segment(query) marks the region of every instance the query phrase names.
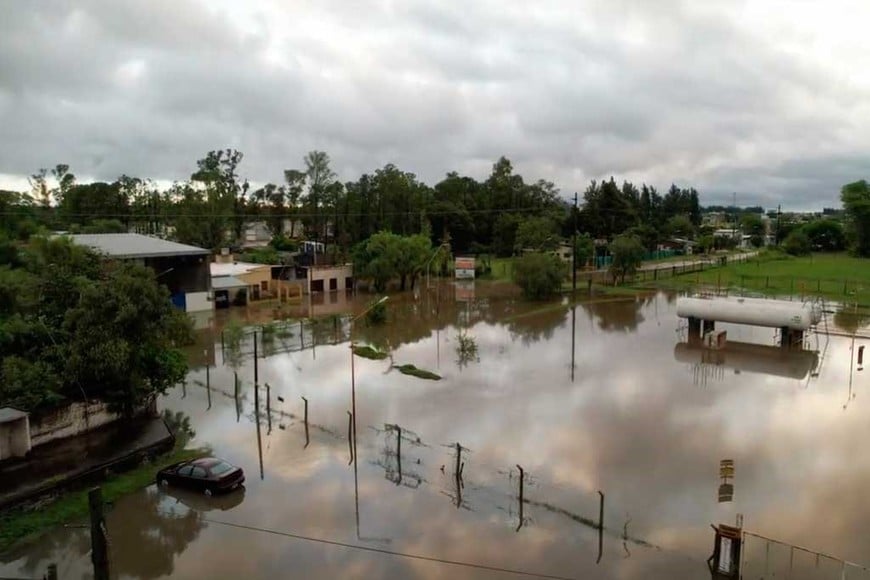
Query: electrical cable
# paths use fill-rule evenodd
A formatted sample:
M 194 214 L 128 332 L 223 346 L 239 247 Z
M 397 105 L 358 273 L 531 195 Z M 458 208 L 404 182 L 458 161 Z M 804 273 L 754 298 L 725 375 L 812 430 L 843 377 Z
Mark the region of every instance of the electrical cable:
M 450 565 L 459 566 L 502 573 L 555 580 L 576 580 L 572 577 L 534 572 L 530 571 L 448 559 L 396 551 L 386 549 L 347 543 L 329 539 L 312 537 L 294 533 L 211 519 L 203 517 L 201 521 L 251 531 L 281 536 L 306 541 L 388 555 Z

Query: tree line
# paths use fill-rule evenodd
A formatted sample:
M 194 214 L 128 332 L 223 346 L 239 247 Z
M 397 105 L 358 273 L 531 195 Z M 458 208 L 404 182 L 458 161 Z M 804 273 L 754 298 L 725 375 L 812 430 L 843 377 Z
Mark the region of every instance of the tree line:
M 314 150 L 305 156 L 300 167 L 283 170 L 283 181 L 254 188 L 242 175 L 243 154 L 235 149 L 209 151 L 196 165 L 189 178 L 160 190 L 152 180 L 123 175 L 113 182 L 78 183 L 66 164 L 32 174 L 30 192 L 0 192 L 0 211 L 13 230 L 26 234 L 39 226 L 74 232 L 134 231 L 171 237 L 178 241 L 212 249 L 228 246 L 243 240 L 245 227 L 253 221 L 263 221 L 275 238 L 301 237 L 330 244 L 349 256 L 356 245 L 382 230 L 405 236 L 424 234 L 436 245 L 447 241 L 455 253 L 487 253 L 506 257 L 526 250 L 552 247 L 578 229 L 596 238 L 610 238 L 631 229 L 650 247 L 669 235 L 685 235 L 700 224 L 701 214 L 698 191 L 672 186 L 662 196 L 655 187 L 611 180 L 589 184 L 576 210 L 549 180 L 528 181 L 518 174 L 505 156 L 496 161 L 489 176 L 481 181 L 452 171 L 432 187 L 392 163 L 347 183 L 339 181 L 327 153 Z

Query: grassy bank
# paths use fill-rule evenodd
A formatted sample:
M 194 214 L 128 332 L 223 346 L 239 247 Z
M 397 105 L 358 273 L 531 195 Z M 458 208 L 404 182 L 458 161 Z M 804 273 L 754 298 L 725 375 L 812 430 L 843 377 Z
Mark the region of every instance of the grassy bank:
M 13 547 L 33 540 L 53 528 L 70 522 L 86 520 L 88 516 L 88 489 L 65 493 L 47 505 L 16 508 L 0 515 L 0 553 L 4 553 Z M 154 461 L 126 472 L 110 476 L 102 484 L 103 499 L 107 502 L 113 502 L 154 482 L 156 471 L 173 463 L 201 456 L 206 452 L 201 449 L 176 449 Z
M 804 257 L 794 257 L 775 252 L 766 252 L 749 261 L 663 279 L 656 282 L 635 284 L 635 287 L 646 288 L 653 286 L 680 289 L 699 287 L 726 289 L 771 295 L 819 296 L 832 301 L 865 304 L 870 304 L 870 260 L 841 254 L 815 254 Z

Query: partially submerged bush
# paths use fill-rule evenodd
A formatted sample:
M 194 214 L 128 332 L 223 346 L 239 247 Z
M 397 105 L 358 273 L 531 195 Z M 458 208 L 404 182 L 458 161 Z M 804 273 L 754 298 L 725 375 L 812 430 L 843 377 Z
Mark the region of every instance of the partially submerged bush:
M 373 360 L 384 360 L 389 356 L 387 352 L 378 350 L 371 346 L 367 345 L 355 345 L 353 348 L 353 353 L 358 356 Z
M 429 380 L 441 380 L 441 376 L 433 372 L 418 368 L 412 364 L 405 364 L 401 365 L 393 365 L 397 369 L 403 374 L 417 377 L 418 378 Z

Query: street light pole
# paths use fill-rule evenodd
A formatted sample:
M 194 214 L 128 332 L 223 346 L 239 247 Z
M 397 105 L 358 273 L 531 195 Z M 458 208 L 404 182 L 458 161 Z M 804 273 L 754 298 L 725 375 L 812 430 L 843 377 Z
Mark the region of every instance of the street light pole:
M 427 262 L 427 291 L 430 286 L 430 267 L 431 263 L 438 254 L 442 248 L 448 245 L 447 242 L 442 242 L 436 249 L 433 254 Z
M 577 279 L 577 261 L 576 257 L 577 247 L 577 218 L 578 196 L 577 192 L 575 192 L 574 197 L 573 225 L 572 248 L 572 293 L 576 295 Z
M 350 321 L 350 345 L 351 367 L 352 406 L 353 456 L 354 464 L 357 460 L 357 440 L 356 417 L 355 377 L 354 345 L 353 336 L 354 323 L 361 317 L 368 313 L 372 309 L 388 300 L 388 296 L 385 296 L 373 303 Z

